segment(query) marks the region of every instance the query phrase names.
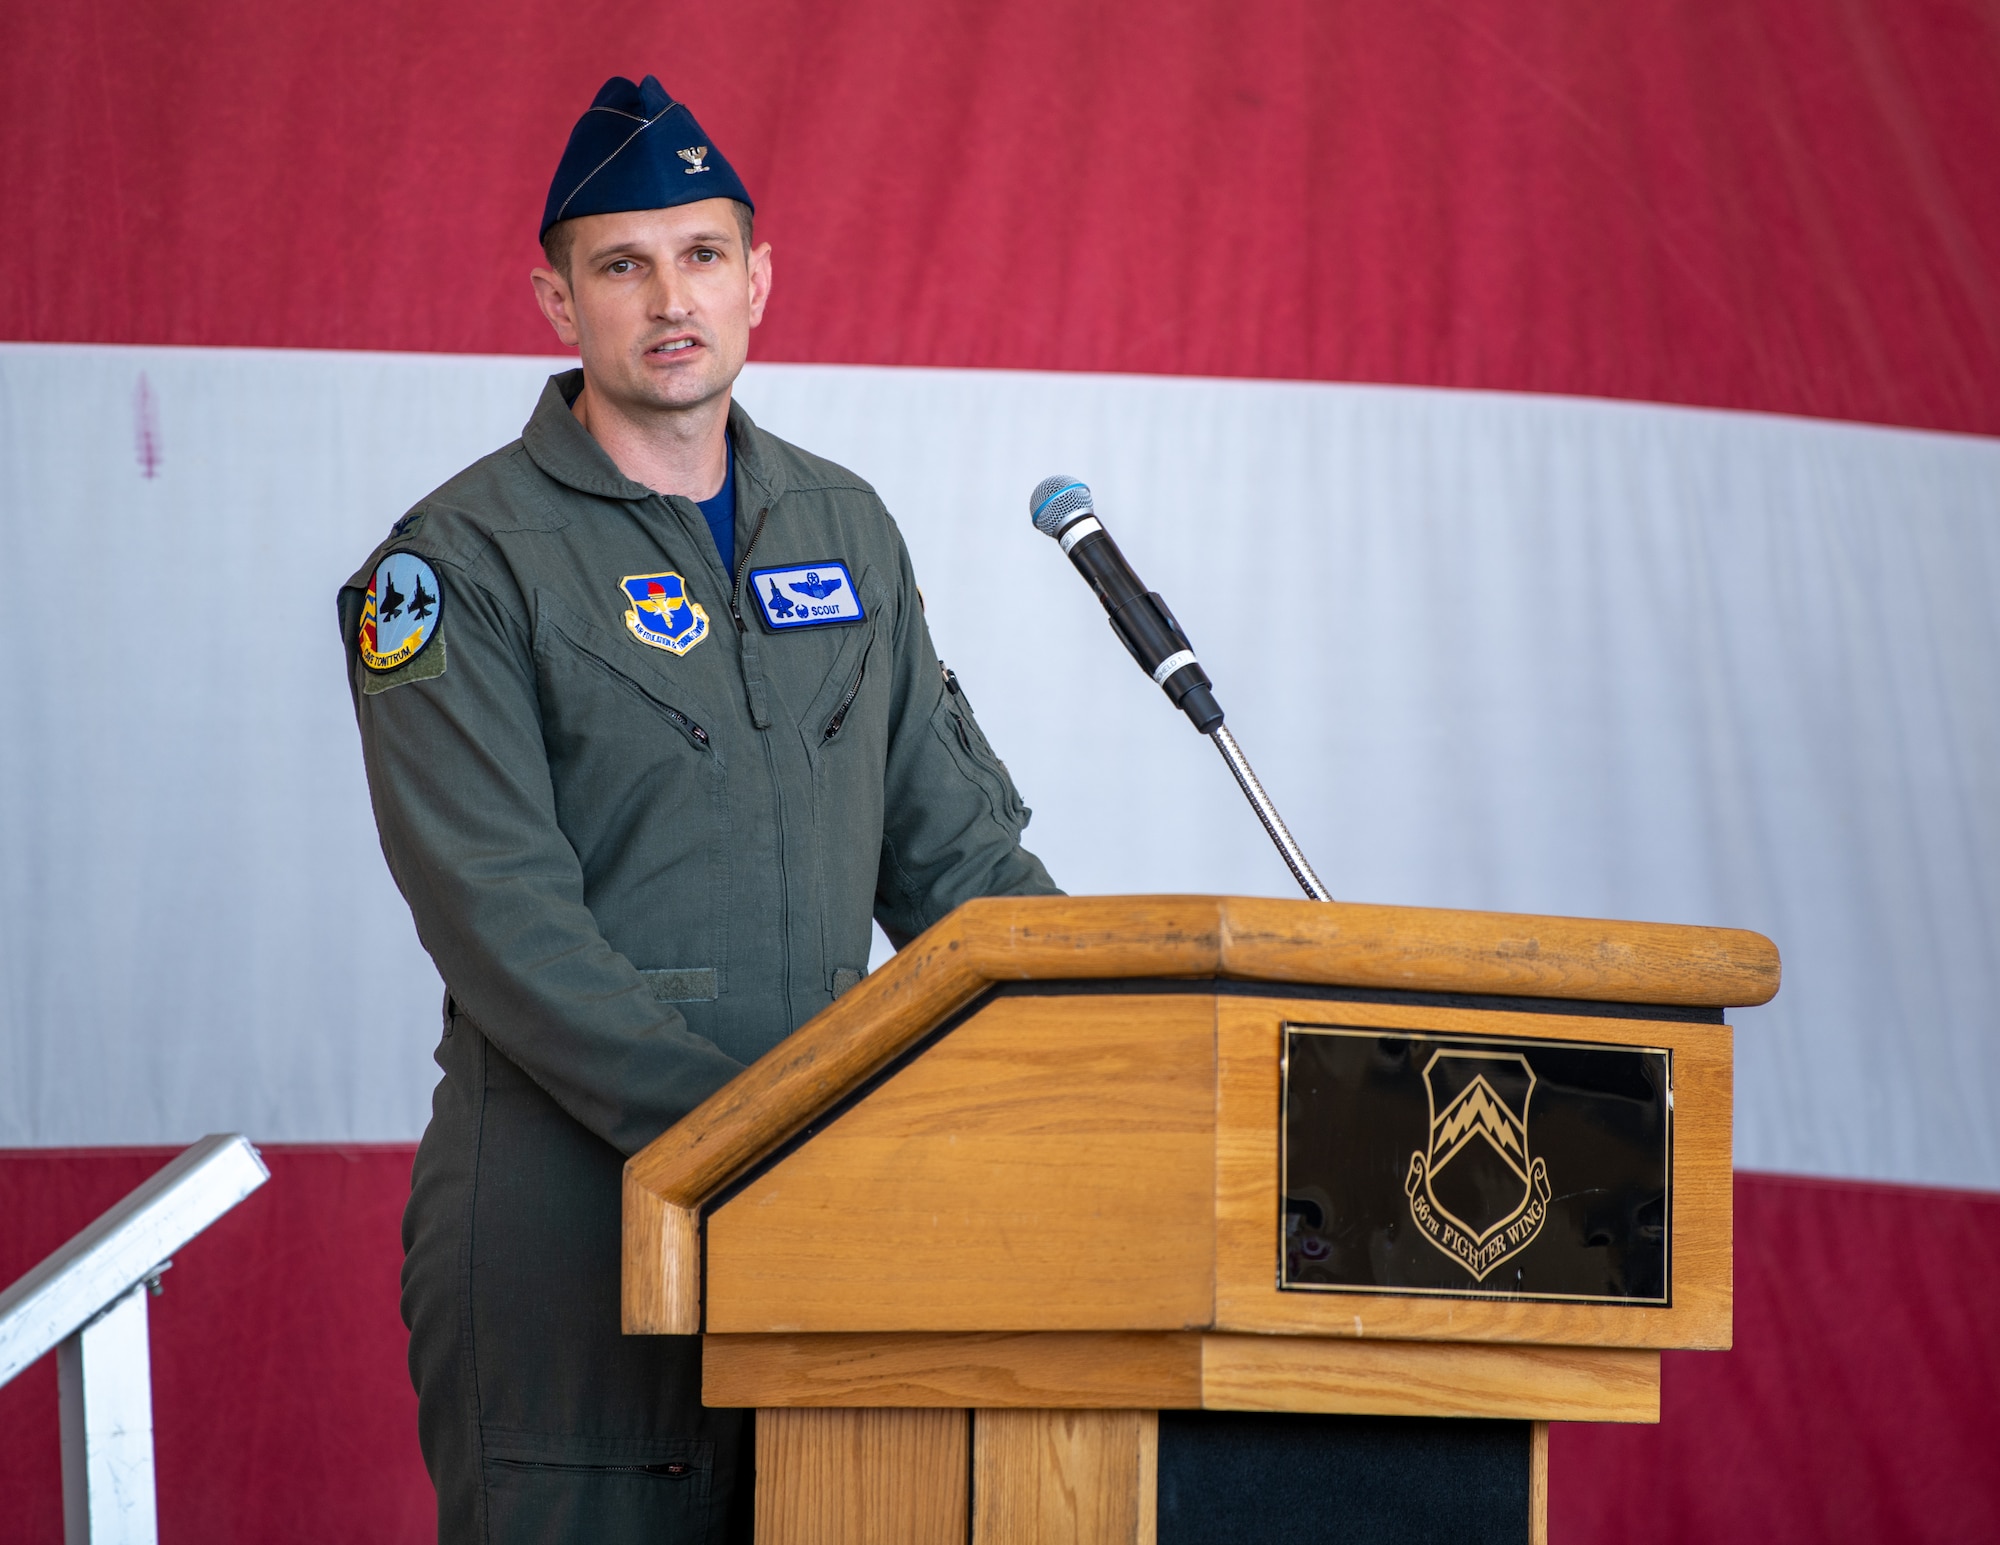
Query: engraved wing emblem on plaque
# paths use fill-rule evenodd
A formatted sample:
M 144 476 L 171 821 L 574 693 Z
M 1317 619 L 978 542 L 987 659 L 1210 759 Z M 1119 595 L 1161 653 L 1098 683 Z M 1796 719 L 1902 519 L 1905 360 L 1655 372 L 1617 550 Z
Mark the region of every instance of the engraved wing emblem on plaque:
M 1545 1222 L 1550 1191 L 1544 1162 L 1529 1153 L 1528 1118 L 1536 1077 L 1525 1055 L 1517 1053 L 1439 1050 L 1424 1068 L 1430 1116 L 1427 1150 L 1412 1154 L 1405 1182 L 1413 1221 L 1432 1245 L 1461 1264 L 1478 1280 L 1531 1243 Z

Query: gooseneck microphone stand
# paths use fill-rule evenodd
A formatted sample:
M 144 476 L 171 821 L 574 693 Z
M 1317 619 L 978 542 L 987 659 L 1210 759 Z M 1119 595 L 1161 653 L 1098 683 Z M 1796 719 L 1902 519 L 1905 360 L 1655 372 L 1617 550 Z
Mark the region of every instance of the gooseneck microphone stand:
M 1090 489 L 1079 480 L 1059 475 L 1043 480 L 1030 497 L 1031 518 L 1038 529 L 1055 540 L 1100 597 L 1113 628 L 1136 661 L 1216 747 L 1293 876 L 1310 900 L 1333 900 L 1312 869 L 1224 721 L 1209 680 L 1163 597 L 1145 589 L 1095 515 Z
M 1225 726 L 1218 724 L 1209 735 L 1293 876 L 1309 898 L 1316 901 L 1333 901 L 1332 897 L 1317 877 L 1231 733 Z

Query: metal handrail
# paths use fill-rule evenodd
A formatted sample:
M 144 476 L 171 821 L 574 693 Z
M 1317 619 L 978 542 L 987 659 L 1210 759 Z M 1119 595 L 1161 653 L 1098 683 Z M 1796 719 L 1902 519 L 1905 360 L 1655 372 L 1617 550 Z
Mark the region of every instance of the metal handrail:
M 256 1149 L 241 1135 L 211 1135 L 192 1146 L 0 1294 L 0 1387 L 51 1350 L 57 1350 L 66 1545 L 157 1545 L 146 1295 L 172 1263 L 172 1255 L 267 1181 L 269 1173 Z

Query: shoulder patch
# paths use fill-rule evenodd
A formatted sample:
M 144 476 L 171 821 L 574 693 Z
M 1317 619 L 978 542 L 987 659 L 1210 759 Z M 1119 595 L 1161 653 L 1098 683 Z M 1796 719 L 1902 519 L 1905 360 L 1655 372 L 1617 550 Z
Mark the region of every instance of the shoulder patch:
M 775 631 L 826 625 L 864 622 L 866 614 L 847 566 L 839 560 L 826 560 L 814 563 L 753 571 L 748 580 L 767 624 Z
M 381 557 L 370 579 L 359 624 L 359 652 L 363 665 L 371 672 L 388 672 L 406 665 L 424 651 L 437 636 L 443 604 L 443 587 L 430 563 L 413 553 L 398 550 Z

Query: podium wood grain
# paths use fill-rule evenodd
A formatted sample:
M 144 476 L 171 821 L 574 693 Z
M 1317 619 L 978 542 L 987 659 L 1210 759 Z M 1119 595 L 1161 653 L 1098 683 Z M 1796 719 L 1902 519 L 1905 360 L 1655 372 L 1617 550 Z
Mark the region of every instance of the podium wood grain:
M 1528 1545 L 1548 1545 L 1547 1517 L 1548 1507 L 1548 1457 L 1549 1425 L 1545 1420 L 1532 1423 L 1530 1441 L 1529 1501 L 1530 1524 Z
M 1531 1346 L 1202 1333 L 708 1335 L 703 1342 L 703 1403 L 721 1407 L 971 1407 L 985 1409 L 1121 1408 L 1196 1409 L 1648 1423 L 1659 1420 L 1659 1353 L 1649 1349 Z
M 998 1408 L 1195 1408 L 1201 1404 L 1200 1336 L 1193 1333 L 1094 1332 L 1090 1333 L 882 1333 L 795 1335 L 709 1335 L 703 1338 L 703 1402 L 716 1407 L 893 1405 Z
M 768 1410 L 757 1414 L 755 1524 L 757 1545 L 965 1545 L 968 1516 L 968 1413 L 962 1410 Z
M 996 1000 L 708 1217 L 708 1328 L 715 1333 L 804 1331 L 1176 1329 L 1206 1324 L 1213 1313 L 1214 1009 L 1206 996 L 1021 997 Z
M 973 1419 L 973 1480 L 972 1545 L 1156 1545 L 1158 1413 L 1133 1410 L 978 1410 Z

